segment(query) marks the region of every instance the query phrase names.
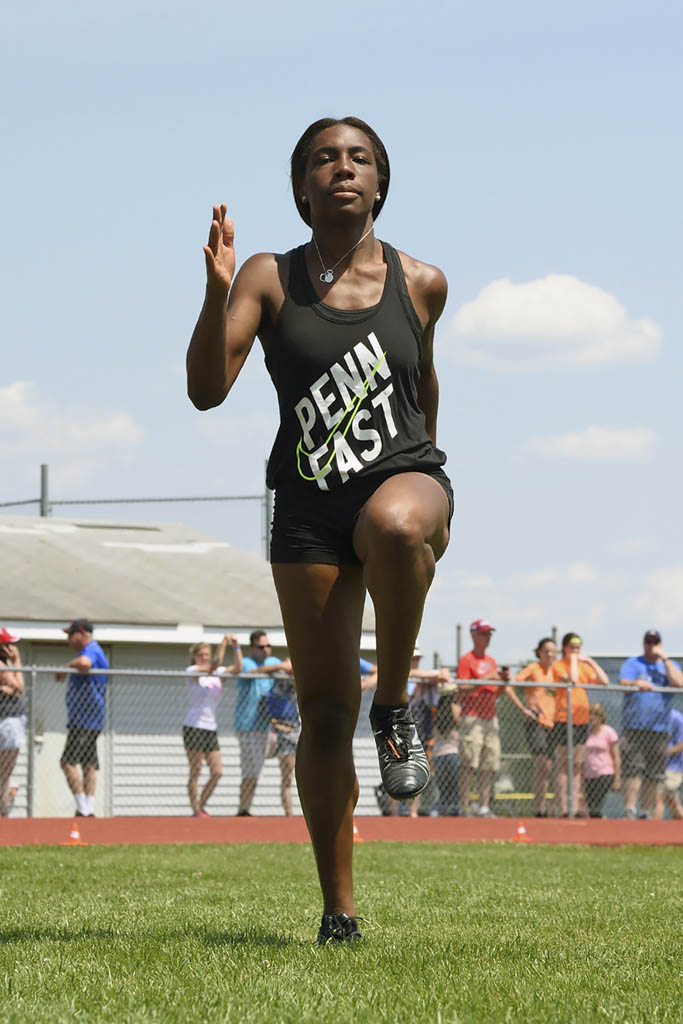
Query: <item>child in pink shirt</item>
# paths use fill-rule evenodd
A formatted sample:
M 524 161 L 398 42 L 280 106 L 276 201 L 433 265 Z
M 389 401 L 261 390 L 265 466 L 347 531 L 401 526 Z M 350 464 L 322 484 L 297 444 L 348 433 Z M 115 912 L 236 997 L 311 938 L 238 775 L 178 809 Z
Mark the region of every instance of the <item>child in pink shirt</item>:
M 585 743 L 584 774 L 586 793 L 590 817 L 595 818 L 602 818 L 602 809 L 609 788 L 620 789 L 621 781 L 621 767 L 617 733 L 612 727 L 606 724 L 606 714 L 602 704 L 594 703 L 589 708 L 589 732 Z

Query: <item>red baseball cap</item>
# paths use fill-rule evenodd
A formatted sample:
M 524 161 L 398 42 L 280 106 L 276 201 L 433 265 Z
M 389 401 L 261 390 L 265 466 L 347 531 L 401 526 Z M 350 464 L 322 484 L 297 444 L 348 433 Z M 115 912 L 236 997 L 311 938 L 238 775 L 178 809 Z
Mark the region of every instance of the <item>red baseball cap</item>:
M 487 620 L 479 619 L 472 622 L 470 626 L 470 632 L 477 632 L 490 633 L 496 630 Z
M 0 644 L 13 644 L 19 642 L 21 638 L 20 636 L 11 633 L 5 628 L 0 628 Z

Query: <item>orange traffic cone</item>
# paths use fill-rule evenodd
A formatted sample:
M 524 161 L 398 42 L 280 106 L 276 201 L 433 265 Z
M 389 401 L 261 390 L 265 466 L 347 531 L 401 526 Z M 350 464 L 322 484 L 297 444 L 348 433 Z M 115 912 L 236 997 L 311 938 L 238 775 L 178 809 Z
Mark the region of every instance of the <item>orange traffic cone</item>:
M 523 823 L 519 823 L 517 827 L 515 835 L 512 837 L 512 841 L 529 843 L 533 841 L 530 838 Z
M 354 821 L 353 826 L 353 843 L 360 843 L 365 841 L 360 835 L 357 827 Z
M 86 846 L 89 844 L 81 839 L 79 828 L 77 823 L 74 821 L 71 828 L 69 839 L 60 845 L 69 846 Z

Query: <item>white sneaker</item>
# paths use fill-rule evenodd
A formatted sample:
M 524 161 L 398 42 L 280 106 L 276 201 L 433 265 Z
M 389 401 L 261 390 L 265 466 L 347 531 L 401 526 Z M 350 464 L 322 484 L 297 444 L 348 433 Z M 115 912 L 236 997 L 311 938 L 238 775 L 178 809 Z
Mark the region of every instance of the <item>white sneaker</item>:
M 484 818 L 493 818 L 494 816 L 488 806 L 484 806 L 479 808 L 478 812 L 478 816 Z
M 626 819 L 633 820 L 637 817 L 637 813 L 635 808 L 629 807 L 625 807 L 624 812 L 624 816 Z

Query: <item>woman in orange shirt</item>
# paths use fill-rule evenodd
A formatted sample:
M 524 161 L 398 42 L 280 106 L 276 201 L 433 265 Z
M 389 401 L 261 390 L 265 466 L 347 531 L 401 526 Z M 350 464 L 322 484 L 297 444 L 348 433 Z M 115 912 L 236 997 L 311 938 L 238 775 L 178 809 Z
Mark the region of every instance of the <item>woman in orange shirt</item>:
M 534 652 L 538 660 L 524 667 L 515 677 L 515 681 L 528 681 L 534 684 L 524 688 L 524 698 L 527 706 L 535 715 L 536 721 L 524 720 L 527 744 L 533 757 L 533 774 L 534 812 L 536 817 L 547 817 L 546 794 L 552 768 L 552 740 L 555 710 L 555 701 L 553 693 L 546 690 L 544 684 L 554 682 L 553 663 L 557 656 L 557 647 L 552 638 L 547 637 L 540 640 Z
M 558 688 L 555 692 L 555 724 L 553 730 L 553 746 L 557 748 L 557 763 L 555 787 L 560 815 L 567 818 L 567 794 L 568 772 L 567 743 L 567 695 L 570 694 L 573 731 L 573 797 L 572 816 L 576 815 L 579 805 L 585 749 L 589 720 L 589 698 L 583 686 L 610 685 L 605 671 L 591 658 L 581 655 L 582 640 L 578 634 L 571 632 L 565 635 L 562 642 L 563 657 L 553 664 L 554 681 L 571 684 L 566 688 Z

